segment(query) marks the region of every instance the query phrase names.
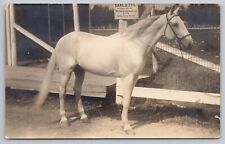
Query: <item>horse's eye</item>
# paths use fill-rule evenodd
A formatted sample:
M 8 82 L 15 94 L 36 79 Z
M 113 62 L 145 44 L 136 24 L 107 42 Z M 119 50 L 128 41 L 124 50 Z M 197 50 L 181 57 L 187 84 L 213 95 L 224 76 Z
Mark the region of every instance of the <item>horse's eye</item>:
M 174 27 L 178 27 L 178 23 L 174 23 L 173 25 Z

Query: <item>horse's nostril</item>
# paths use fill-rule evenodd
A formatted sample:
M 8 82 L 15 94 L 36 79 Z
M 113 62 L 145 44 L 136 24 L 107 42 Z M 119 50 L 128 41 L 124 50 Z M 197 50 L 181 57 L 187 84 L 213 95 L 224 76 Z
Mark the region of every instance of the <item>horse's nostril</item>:
M 193 45 L 192 43 L 189 43 L 187 49 L 190 50 L 192 49 Z

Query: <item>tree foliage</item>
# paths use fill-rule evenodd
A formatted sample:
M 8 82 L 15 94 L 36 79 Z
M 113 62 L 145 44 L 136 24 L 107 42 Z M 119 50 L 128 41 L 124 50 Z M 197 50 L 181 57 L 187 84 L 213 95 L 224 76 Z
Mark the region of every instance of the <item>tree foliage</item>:
M 109 7 L 105 7 L 101 5 L 95 5 L 91 11 L 91 23 L 92 27 L 98 28 L 99 27 L 115 27 L 119 24 L 117 22 L 114 18 L 114 10 L 112 9 L 107 8 Z
M 187 21 L 189 25 L 212 25 L 219 26 L 220 24 L 220 9 L 219 5 L 213 4 L 190 4 L 187 9 L 186 9 L 183 11 L 181 11 L 181 15 L 185 21 Z
M 220 9 L 219 5 L 213 4 L 191 4 L 186 8 L 182 6 L 181 7 L 180 15 L 183 20 L 190 26 L 199 25 L 208 25 L 219 26 L 220 24 Z M 170 7 L 166 7 L 162 10 L 156 10 L 155 14 L 163 14 L 169 11 L 170 9 Z

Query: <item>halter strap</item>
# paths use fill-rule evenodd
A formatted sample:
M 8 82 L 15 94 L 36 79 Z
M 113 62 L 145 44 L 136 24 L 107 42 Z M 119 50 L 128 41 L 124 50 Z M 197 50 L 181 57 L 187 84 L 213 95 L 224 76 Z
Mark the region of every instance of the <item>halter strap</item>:
M 171 27 L 170 21 L 175 17 L 179 15 L 174 14 L 176 15 L 174 15 L 169 19 L 168 20 L 168 15 L 166 13 L 166 18 L 167 22 L 164 32 L 164 36 L 168 25 Z
M 187 34 L 180 38 L 180 36 L 179 38 L 172 26 L 170 22 L 174 17 L 178 16 L 180 16 L 176 14 L 174 15 L 169 19 L 168 20 L 168 16 L 166 13 L 166 17 L 167 23 L 164 31 L 164 35 L 165 37 L 166 30 L 168 26 L 169 25 L 171 29 L 174 34 L 179 45 L 179 48 L 182 49 L 182 45 L 181 41 L 192 34 L 189 33 Z

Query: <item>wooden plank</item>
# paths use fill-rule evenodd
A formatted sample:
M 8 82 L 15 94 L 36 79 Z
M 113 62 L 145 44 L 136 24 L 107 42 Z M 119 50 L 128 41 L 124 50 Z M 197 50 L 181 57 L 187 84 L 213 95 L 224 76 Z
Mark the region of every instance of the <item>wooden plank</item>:
M 33 80 L 21 79 L 7 79 L 6 82 L 6 86 L 11 88 L 14 89 L 31 90 L 33 90 L 38 91 L 40 87 L 42 81 Z M 84 96 L 97 97 L 101 98 L 105 98 L 106 94 L 106 89 L 107 88 L 98 86 L 90 85 L 84 85 L 82 91 L 82 95 Z M 58 87 L 59 83 L 51 83 L 51 84 L 49 92 L 54 93 L 59 93 Z M 74 92 L 73 89 L 73 85 L 71 84 L 69 84 L 67 88 L 67 94 L 72 94 L 73 96 Z
M 13 26 L 13 27 L 21 33 L 28 37 L 28 38 L 32 40 L 44 48 L 48 51 L 52 53 L 54 50 L 54 48 L 49 45 L 48 44 L 44 42 L 40 39 L 31 33 L 20 26 L 18 24 L 14 23 Z
M 167 52 L 177 56 L 180 57 L 181 57 L 187 60 L 202 66 L 214 71 L 221 73 L 220 72 L 220 66 L 213 63 L 205 60 L 201 58 L 195 56 L 186 52 L 180 50 L 176 48 L 174 48 L 166 44 L 159 42 L 156 44 L 156 48 L 157 47 Z
M 19 66 L 13 67 L 5 66 L 5 68 L 6 72 L 7 72 L 5 77 L 8 78 L 25 78 L 35 80 L 42 80 L 46 71 L 46 69 L 33 67 L 25 67 Z M 85 76 L 84 85 L 85 83 L 101 85 L 105 86 L 114 84 L 116 80 L 114 79 L 116 78 L 106 77 L 100 76 L 89 73 L 85 73 Z M 59 75 L 57 71 L 55 71 L 53 75 L 52 81 L 58 81 L 59 79 Z M 71 80 L 75 79 L 74 75 L 72 75 Z
M 9 7 L 10 23 L 10 42 L 11 52 L 12 66 L 16 66 L 17 64 L 17 55 L 16 42 L 15 31 L 13 27 L 13 23 L 15 22 L 14 13 L 14 5 L 12 4 L 10 4 Z
M 42 79 L 46 71 L 46 70 L 41 68 L 21 67 L 11 67 L 7 66 L 5 67 L 6 73 L 6 77 L 5 75 L 6 81 L 6 86 L 7 86 L 18 89 L 39 90 L 40 85 L 42 81 Z M 106 94 L 106 87 L 111 85 L 115 83 L 115 78 L 111 78 L 98 76 L 88 73 L 86 73 L 84 82 L 83 86 L 82 95 L 105 98 Z M 58 93 L 59 77 L 59 75 L 57 71 L 55 71 L 52 78 L 50 92 L 57 93 Z M 73 74 L 69 82 L 67 90 L 67 94 L 73 94 L 73 85 L 75 78 Z
M 5 23 L 6 29 L 5 33 L 6 37 L 6 46 L 7 60 L 7 65 L 12 66 L 12 58 L 11 60 L 12 56 L 11 47 L 10 40 L 11 42 L 10 37 L 10 20 L 9 9 L 9 5 L 6 5 L 5 10 Z
M 132 94 L 133 97 L 149 98 L 154 99 L 165 100 L 176 101 L 187 102 L 198 103 L 216 105 L 220 105 L 220 94 L 216 93 L 195 92 L 191 91 L 172 90 L 168 89 L 146 88 L 140 87 L 139 87 L 135 87 Z M 117 87 L 116 91 L 118 96 L 122 96 L 121 81 L 117 81 Z

